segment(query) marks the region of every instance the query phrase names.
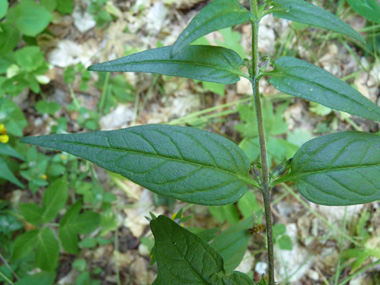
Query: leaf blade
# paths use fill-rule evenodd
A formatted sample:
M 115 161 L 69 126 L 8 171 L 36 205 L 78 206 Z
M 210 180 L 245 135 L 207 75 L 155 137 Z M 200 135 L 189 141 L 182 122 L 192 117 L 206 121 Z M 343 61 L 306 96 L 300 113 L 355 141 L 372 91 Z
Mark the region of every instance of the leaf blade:
M 237 145 L 227 139 L 217 135 L 193 128 L 164 125 L 145 125 L 115 131 L 97 132 L 80 134 L 56 135 L 23 138 L 22 142 L 44 146 L 61 150 L 91 161 L 108 170 L 118 173 L 156 193 L 188 202 L 209 205 L 220 205 L 232 203 L 241 198 L 247 190 L 248 183 L 255 184 L 249 176 L 249 163 L 247 158 Z
M 302 60 L 290 57 L 281 57 L 275 61 L 275 69 L 267 74 L 272 77 L 268 80 L 276 89 L 287 94 L 313 101 L 334 109 L 380 122 L 380 108 L 376 104 L 369 100 L 360 93 L 347 84 L 326 71 Z
M 194 234 L 183 228 L 170 219 L 164 216 L 161 216 L 151 221 L 150 225 L 155 239 L 154 253 L 157 258 L 157 263 L 159 270 L 159 275 L 155 284 L 179 284 L 183 282 L 194 284 L 254 284 L 245 274 L 239 272 L 234 272 L 231 274 L 225 274 L 223 266 L 223 258 L 206 242 Z
M 68 198 L 68 193 L 67 178 L 63 177 L 58 179 L 51 184 L 46 190 L 44 194 L 43 201 L 43 219 L 45 222 L 49 222 L 57 216 L 59 212 L 65 205 Z
M 44 227 L 46 228 L 42 228 L 38 236 L 38 240 L 35 258 L 36 265 L 43 270 L 50 271 L 48 272 L 54 271 L 58 264 L 59 254 L 59 244 L 55 236 L 53 231 L 49 228 Z
M 182 49 L 197 39 L 212 32 L 229 27 L 247 22 L 254 16 L 245 8 L 240 6 L 238 1 L 234 0 L 217 0 L 212 2 L 205 7 L 197 14 L 186 28 L 180 35 L 173 46 L 171 52 L 172 57 Z
M 234 270 L 240 263 L 248 247 L 248 243 L 251 236 L 249 235 L 248 228 L 252 227 L 253 221 L 252 217 L 251 217 L 241 221 L 237 224 L 232 226 L 217 236 L 211 244 L 212 247 L 222 256 L 225 261 L 224 267 L 226 272 L 230 272 Z
M 332 134 L 316 138 L 303 145 L 298 151 L 292 160 L 291 165 L 291 174 L 285 179 L 288 181 L 294 181 L 302 195 L 311 202 L 324 205 L 350 205 L 366 203 L 380 199 L 380 193 L 378 185 L 380 185 L 380 136 L 374 134 L 355 132 L 341 132 L 343 133 Z
M 231 50 L 222 47 L 202 46 L 195 45 L 186 47 L 179 53 L 173 57 L 170 57 L 171 46 L 158 48 L 144 51 L 111 61 L 92 65 L 87 69 L 93 71 L 120 72 L 138 72 L 153 73 L 172 76 L 176 76 L 195 79 L 212 82 L 227 84 L 232 84 L 240 80 L 240 76 L 247 76 L 239 70 L 243 63 L 243 61 L 237 53 Z
M 38 226 L 43 223 L 43 210 L 36 204 L 20 204 L 19 207 L 21 213 L 26 221 L 36 226 Z
M 353 10 L 357 13 L 369 20 L 380 24 L 380 4 L 375 0 L 347 0 L 347 1 Z
M 29 254 L 33 249 L 35 247 L 38 237 L 39 232 L 38 228 L 33 230 L 29 231 L 21 235 L 16 238 L 14 248 L 13 248 L 11 260 L 14 261 L 22 258 Z
M 13 173 L 8 167 L 5 161 L 0 157 L 0 178 L 5 179 L 11 182 L 19 187 L 23 189 L 25 188 L 23 184 L 15 177 Z
M 305 1 L 301 0 L 273 0 L 274 11 L 273 14 L 276 17 L 294 21 L 307 24 L 321 28 L 327 29 L 350 37 L 355 39 L 360 42 L 365 42 L 364 38 L 360 34 L 354 30 L 347 24 L 334 15 L 325 10 Z

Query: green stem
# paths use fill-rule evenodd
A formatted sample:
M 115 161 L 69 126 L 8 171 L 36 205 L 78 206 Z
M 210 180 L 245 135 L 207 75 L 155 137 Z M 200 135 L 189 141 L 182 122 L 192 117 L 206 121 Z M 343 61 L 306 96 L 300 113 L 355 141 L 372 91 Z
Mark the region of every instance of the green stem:
M 1 277 L 7 282 L 12 285 L 15 284 L 9 279 L 0 271 L 0 277 Z
M 102 92 L 99 103 L 98 108 L 99 113 L 103 115 L 104 113 L 104 108 L 105 102 L 108 92 L 108 87 L 110 76 L 110 72 L 107 72 L 105 77 L 105 81 L 104 83 Z
M 80 108 L 80 104 L 79 101 L 76 96 L 72 86 L 70 83 L 68 86 L 70 95 L 77 110 L 81 109 Z
M 271 209 L 271 199 L 269 181 L 269 169 L 268 164 L 265 137 L 264 124 L 259 89 L 259 62 L 258 43 L 259 21 L 260 18 L 258 14 L 257 0 L 251 0 L 251 11 L 255 17 L 255 19 L 251 19 L 252 29 L 252 68 L 250 72 L 254 98 L 257 120 L 259 136 L 261 160 L 262 172 L 262 183 L 261 187 L 263 196 L 266 222 L 267 234 L 268 255 L 269 275 L 269 283 L 270 285 L 274 284 L 274 263 L 273 240 L 272 226 Z
M 2 255 L 0 252 L 0 259 L 3 263 L 13 275 L 16 279 L 17 280 L 21 279 L 18 276 L 6 260 Z M 1 274 L 1 277 L 5 280 L 10 284 L 15 284 L 10 280 L 5 276 L 6 275 Z M 1 270 L 0 272 L 1 273 Z
M 339 253 L 337 265 L 335 276 L 335 278 L 334 285 L 338 285 L 339 277 L 341 269 L 341 258 L 343 242 L 343 238 L 341 235 L 339 238 L 339 245 L 338 243 L 339 249 Z M 346 229 L 347 215 L 347 206 L 345 206 L 344 218 L 342 228 L 343 233 Z

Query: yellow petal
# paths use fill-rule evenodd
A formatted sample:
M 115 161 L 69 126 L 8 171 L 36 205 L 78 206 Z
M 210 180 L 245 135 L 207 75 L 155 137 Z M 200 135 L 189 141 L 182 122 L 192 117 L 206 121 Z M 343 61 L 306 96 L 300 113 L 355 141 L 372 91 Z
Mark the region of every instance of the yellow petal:
M 5 128 L 4 124 L 0 124 L 0 134 L 6 134 L 7 132 L 6 128 Z
M 0 135 L 0 143 L 4 143 L 4 144 L 8 142 L 9 140 L 9 136 L 4 134 L 5 135 Z

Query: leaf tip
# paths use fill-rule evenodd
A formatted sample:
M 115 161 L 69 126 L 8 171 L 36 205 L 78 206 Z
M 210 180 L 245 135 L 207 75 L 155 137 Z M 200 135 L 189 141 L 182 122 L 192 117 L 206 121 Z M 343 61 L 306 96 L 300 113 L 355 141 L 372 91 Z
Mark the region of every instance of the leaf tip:
M 29 144 L 30 143 L 30 139 L 33 137 L 24 137 L 20 139 L 20 142 L 23 143 Z
M 97 71 L 96 66 L 99 64 L 95 64 L 90 66 L 86 69 L 89 71 Z

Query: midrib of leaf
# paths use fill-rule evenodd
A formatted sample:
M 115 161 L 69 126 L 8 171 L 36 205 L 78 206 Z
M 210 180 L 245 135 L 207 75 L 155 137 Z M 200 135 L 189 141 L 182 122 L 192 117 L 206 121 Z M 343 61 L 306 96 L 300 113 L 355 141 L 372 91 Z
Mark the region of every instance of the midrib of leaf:
M 173 161 L 178 162 L 185 162 L 193 165 L 210 168 L 215 170 L 224 172 L 236 177 L 238 181 L 239 180 L 243 181 L 256 187 L 260 186 L 253 180 L 248 176 L 246 177 L 238 175 L 237 173 L 231 172 L 227 170 L 222 168 L 218 168 L 211 165 L 203 164 L 199 162 L 195 161 L 187 160 L 183 160 L 173 157 L 166 156 L 158 153 L 155 154 L 143 152 L 139 152 L 134 150 L 129 150 L 116 147 L 112 147 L 100 146 L 88 144 L 69 141 L 62 141 L 62 140 L 58 143 L 63 143 L 75 145 L 81 145 L 81 146 L 97 148 L 102 150 L 117 151 L 134 154 L 143 155 L 150 157 L 156 157 Z M 44 141 L 56 143 L 57 141 L 46 140 Z
M 48 255 L 48 253 L 47 246 L 46 248 L 44 241 L 43 243 L 42 234 L 40 231 L 40 235 L 39 233 L 38 238 L 40 245 L 42 245 L 42 247 L 46 255 Z
M 343 29 L 344 33 L 343 32 L 344 35 L 349 36 L 353 34 L 355 34 L 355 30 L 352 30 L 345 25 L 349 25 L 338 18 L 341 21 L 338 26 Z M 316 15 L 308 10 L 304 11 L 303 7 L 298 6 L 296 9 L 305 15 L 305 18 L 309 17 L 313 17 Z M 337 26 L 337 23 L 332 20 L 334 19 L 327 18 L 323 18 L 328 24 L 333 26 Z M 320 28 L 327 29 L 331 31 L 337 32 L 342 34 L 342 33 L 337 30 L 339 29 L 333 30 L 330 29 L 332 28 L 327 28 L 318 24 L 309 24 Z M 281 8 L 281 10 L 285 10 L 285 12 L 290 8 Z M 321 9 L 319 6 L 311 5 L 317 8 Z M 275 9 L 277 8 L 274 8 L 274 13 L 276 12 Z M 292 17 L 291 15 L 288 16 Z M 286 3 L 287 4 L 290 2 Z
M 339 26 L 341 29 L 342 27 L 346 34 L 346 35 L 349 34 L 354 33 L 344 25 L 346 23 L 342 21 Z M 325 21 L 329 23 L 328 24 L 335 26 L 338 24 L 331 19 L 329 18 L 324 18 Z M 305 18 L 310 17 L 316 16 L 315 15 L 315 14 L 308 12 L 301 11 L 303 12 L 301 13 L 305 13 Z M 318 26 L 316 27 L 321 27 L 325 28 L 322 26 Z
M 103 65 L 107 67 L 107 66 L 112 67 L 122 65 L 120 66 L 127 65 L 138 65 L 147 63 L 150 64 L 155 64 L 159 63 L 168 64 L 183 64 L 187 65 L 189 64 L 197 66 L 220 70 L 229 72 L 239 76 L 241 76 L 249 79 L 248 75 L 242 72 L 239 72 L 233 69 L 224 68 L 221 67 L 217 65 L 206 64 L 197 62 L 190 61 L 176 60 L 171 59 L 165 60 L 166 59 L 158 60 L 155 59 L 151 60 L 143 60 L 136 62 L 131 62 L 112 64 Z M 96 64 L 92 66 L 96 67 Z
M 59 200 L 58 197 L 60 195 L 55 195 L 52 201 L 50 201 L 49 205 L 46 207 L 42 216 L 43 220 L 45 220 L 45 217 L 46 213 L 50 211 L 50 210 L 53 206 L 55 202 Z
M 347 99 L 349 99 L 360 105 L 366 109 L 368 110 L 375 111 L 377 110 L 370 109 L 362 103 L 359 101 L 355 101 L 358 99 L 354 98 L 353 98 L 345 94 L 340 93 L 340 92 L 319 83 L 317 83 L 313 81 L 309 81 L 301 77 L 291 74 L 287 74 L 283 72 L 277 72 L 273 74 L 271 74 L 271 76 L 276 77 L 288 77 L 286 78 L 292 77 L 304 82 L 309 83 L 307 84 L 312 84 L 319 87 L 323 89 L 325 89 L 333 93 L 335 93 Z M 293 68 L 300 68 L 298 67 L 311 69 L 311 68 L 300 66 L 296 66 Z M 289 86 L 287 87 L 292 87 L 287 84 L 289 83 L 285 83 Z M 342 81 L 342 82 L 346 84 L 346 83 Z M 308 99 L 312 101 L 314 100 Z M 300 92 L 298 91 L 297 91 L 298 93 Z M 363 96 L 365 98 L 362 94 L 361 96 Z
M 196 270 L 187 260 L 184 256 L 185 252 L 184 254 L 180 249 L 179 250 L 175 243 L 173 243 L 174 248 L 175 248 L 179 255 L 183 257 L 182 259 L 183 259 L 188 266 L 200 279 L 202 281 L 206 284 L 208 284 L 212 285 L 212 283 L 210 283 L 204 279 L 200 273 L 196 271 Z M 169 240 L 171 240 L 170 236 L 169 235 L 166 231 L 163 231 L 166 235 Z M 203 244 L 202 243 L 198 243 L 198 245 L 202 245 L 203 248 Z M 204 248 L 206 252 L 208 251 Z
M 380 163 L 375 163 L 377 164 L 366 164 L 350 166 L 342 167 L 327 168 L 314 170 L 310 171 L 303 172 L 300 174 L 291 174 L 285 178 L 289 179 L 286 181 L 294 180 L 297 178 L 305 176 L 310 175 L 321 173 L 330 172 L 334 172 L 339 171 L 356 169 L 361 168 L 366 168 L 380 166 Z

